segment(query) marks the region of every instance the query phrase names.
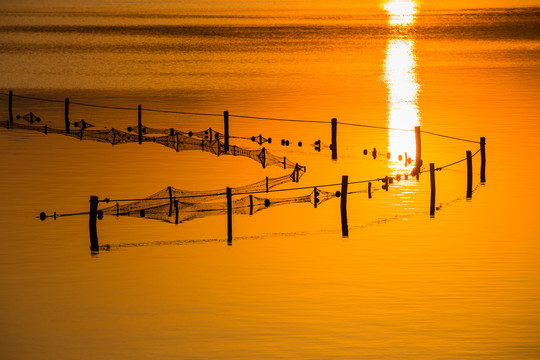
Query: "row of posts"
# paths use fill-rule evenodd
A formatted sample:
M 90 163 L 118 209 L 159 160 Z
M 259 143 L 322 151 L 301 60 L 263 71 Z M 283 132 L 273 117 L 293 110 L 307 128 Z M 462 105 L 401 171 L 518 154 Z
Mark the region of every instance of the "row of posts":
M 90 229 L 91 251 L 99 251 L 99 246 L 96 225 L 97 209 L 99 200 L 96 196 L 91 196 L 90 203 L 90 220 L 89 225 Z M 341 193 L 341 211 L 342 233 L 344 237 L 348 236 L 347 203 L 348 176 L 344 175 L 342 178 Z M 416 153 L 415 166 L 411 174 L 418 178 L 421 171 L 422 162 L 421 155 L 421 131 L 419 126 L 415 126 L 415 131 Z M 430 216 L 434 218 L 435 212 L 435 196 L 436 192 L 435 177 L 435 173 L 436 169 L 434 163 L 430 163 L 430 182 L 431 186 L 430 207 Z M 232 244 L 232 195 L 231 188 L 227 187 L 226 195 L 227 199 L 228 244 Z M 466 151 L 467 169 L 467 199 L 472 199 L 472 155 L 471 151 Z M 331 119 L 331 142 L 332 160 L 337 160 L 337 118 Z M 485 137 L 480 137 L 481 166 L 481 183 L 486 183 L 486 160 Z M 229 152 L 229 112 L 224 110 L 224 152 Z M 142 114 L 142 106 L 138 104 L 138 136 L 139 144 L 142 144 L 143 139 Z M 69 98 L 65 98 L 65 129 L 66 133 L 70 133 L 69 107 L 70 103 Z M 8 126 L 13 123 L 13 92 L 9 90 L 9 121 Z M 368 185 L 368 195 L 371 199 L 371 182 Z M 386 183 L 386 191 L 389 187 Z

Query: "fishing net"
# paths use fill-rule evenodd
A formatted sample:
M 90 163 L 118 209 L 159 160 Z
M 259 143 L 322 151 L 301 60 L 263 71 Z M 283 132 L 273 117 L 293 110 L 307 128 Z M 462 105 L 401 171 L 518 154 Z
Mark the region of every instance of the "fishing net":
M 248 149 L 235 145 L 230 145 L 227 152 L 225 148 L 225 144 L 222 140 L 224 135 L 211 129 L 194 132 L 185 132 L 172 129 L 161 129 L 142 127 L 140 135 L 138 127 L 130 128 L 126 131 L 113 128 L 109 129 L 88 129 L 94 126 L 84 121 L 77 123 L 77 129 L 73 129 L 68 132 L 64 129 L 60 129 L 40 124 L 42 120 L 31 112 L 21 116 L 17 115 L 17 119 L 26 121 L 27 123 L 18 121 L 11 124 L 7 122 L 0 122 L 0 126 L 8 128 L 28 130 L 40 132 L 47 134 L 62 134 L 82 140 L 90 140 L 115 145 L 141 142 L 153 142 L 168 147 L 177 151 L 199 150 L 211 153 L 218 156 L 227 155 L 246 157 L 258 162 L 264 167 L 269 166 L 278 166 L 288 169 L 299 167 L 305 172 L 305 168 L 283 157 L 279 157 L 270 153 L 265 147 L 261 149 Z M 251 140 L 260 144 L 271 141 L 259 135 L 258 137 L 252 137 Z
M 212 196 L 215 201 L 205 202 L 196 202 L 186 201 L 186 199 L 194 200 L 196 197 L 186 197 L 178 199 L 174 198 L 156 198 L 168 192 L 175 190 L 171 188 L 167 188 L 143 200 L 123 205 L 118 204 L 105 208 L 101 210 L 104 215 L 127 216 L 157 220 L 176 224 L 195 219 L 211 216 L 227 214 L 227 201 L 223 200 L 226 194 L 219 194 L 219 196 Z M 320 204 L 336 196 L 337 194 L 317 189 L 307 195 L 295 197 L 279 198 L 266 198 L 250 195 L 245 196 L 232 200 L 231 208 L 234 215 L 252 215 L 267 208 L 284 205 L 299 203 L 303 203 Z

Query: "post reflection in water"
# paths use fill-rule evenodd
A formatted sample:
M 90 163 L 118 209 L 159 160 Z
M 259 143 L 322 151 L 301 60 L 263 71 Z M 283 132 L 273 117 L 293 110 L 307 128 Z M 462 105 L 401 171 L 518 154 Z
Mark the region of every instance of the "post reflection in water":
M 411 1 L 394 0 L 385 4 L 384 8 L 389 16 L 388 22 L 392 30 L 392 34 L 388 41 L 384 66 L 384 80 L 388 89 L 388 128 L 412 129 L 420 124 L 419 113 L 417 98 L 419 87 L 416 76 L 415 42 L 410 30 L 414 23 L 417 9 L 415 3 Z M 401 173 L 405 171 L 405 160 L 398 162 L 398 156 L 406 153 L 409 158 L 415 159 L 415 141 L 414 132 L 394 131 L 388 132 L 389 146 L 388 150 L 392 155 L 392 160 L 389 165 L 392 172 Z

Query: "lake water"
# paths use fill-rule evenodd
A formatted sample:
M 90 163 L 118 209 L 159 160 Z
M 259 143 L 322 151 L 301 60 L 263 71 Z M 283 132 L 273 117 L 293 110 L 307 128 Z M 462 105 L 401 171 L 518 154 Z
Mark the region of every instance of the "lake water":
M 419 180 L 395 181 L 386 192 L 374 181 L 375 194 L 368 200 L 366 183 L 349 185 L 348 209 L 349 237 L 341 237 L 340 199 L 331 199 L 315 208 L 309 202 L 272 207 L 251 215 L 234 215 L 232 246 L 227 246 L 227 216 L 210 216 L 177 224 L 130 217 L 106 217 L 98 223 L 99 244 L 110 244 L 111 251 L 89 252 L 88 215 L 38 221 L 38 214 L 88 212 L 90 195 L 115 199 L 142 198 L 168 186 L 189 190 L 208 190 L 239 186 L 290 172 L 276 166 L 264 168 L 251 159 L 190 151 L 177 152 L 155 144 L 110 145 L 55 135 L 0 128 L 0 242 L 0 356 L 6 359 L 145 359 L 149 358 L 200 359 L 531 359 L 540 357 L 540 226 L 538 222 L 540 134 L 540 9 L 421 10 L 415 15 L 388 15 L 382 10 L 331 10 L 240 8 L 224 10 L 160 5 L 137 7 L 4 6 L 0 23 L 0 92 L 62 101 L 49 102 L 13 97 L 13 114 L 36 113 L 51 127 L 64 128 L 64 98 L 76 102 L 135 109 L 141 103 L 143 125 L 183 130 L 223 129 L 223 117 L 147 112 L 144 108 L 220 115 L 227 110 L 233 115 L 322 121 L 326 123 L 282 122 L 231 116 L 231 135 L 272 137 L 267 151 L 308 167 L 299 184 L 289 183 L 280 188 L 307 187 L 340 183 L 343 174 L 352 182 L 411 172 L 396 156 L 406 152 L 415 159 L 414 133 L 338 124 L 338 160 L 333 162 L 328 147 L 317 153 L 311 145 L 319 138 L 325 146 L 331 143 L 330 120 L 388 128 L 412 129 L 420 125 L 424 131 L 475 141 L 487 137 L 487 183 L 480 184 L 480 154 L 474 157 L 473 199 L 466 200 L 466 162 L 436 172 L 437 210 L 434 219 L 429 217 L 430 174 L 422 174 Z M 479 144 L 422 133 L 423 167 L 448 165 L 479 149 Z M 105 127 L 125 128 L 137 124 L 137 111 L 70 105 L 70 119 Z M 267 198 L 303 196 L 311 189 L 262 194 Z M 8 119 L 8 96 L 0 95 L 1 122 Z M 259 148 L 252 141 L 233 139 L 231 143 L 248 148 Z M 374 147 L 383 155 L 374 160 L 370 154 Z

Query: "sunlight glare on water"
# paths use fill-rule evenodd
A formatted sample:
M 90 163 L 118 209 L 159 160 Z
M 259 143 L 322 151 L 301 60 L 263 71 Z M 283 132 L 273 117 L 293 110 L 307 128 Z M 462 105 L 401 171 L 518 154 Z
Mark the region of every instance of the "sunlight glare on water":
M 386 57 L 384 63 L 384 78 L 388 91 L 388 124 L 390 128 L 411 129 L 420 124 L 418 102 L 419 85 L 416 78 L 416 70 L 415 41 L 408 31 L 414 24 L 414 16 L 416 12 L 416 5 L 408 1 L 392 1 L 385 4 L 384 8 L 388 13 L 389 17 L 388 21 L 393 33 L 389 39 L 386 50 Z M 398 155 L 408 155 L 403 158 L 414 158 L 416 154 L 414 133 L 405 131 L 389 131 L 389 152 L 394 156 L 388 166 L 395 172 L 405 170 L 405 160 L 398 161 Z

